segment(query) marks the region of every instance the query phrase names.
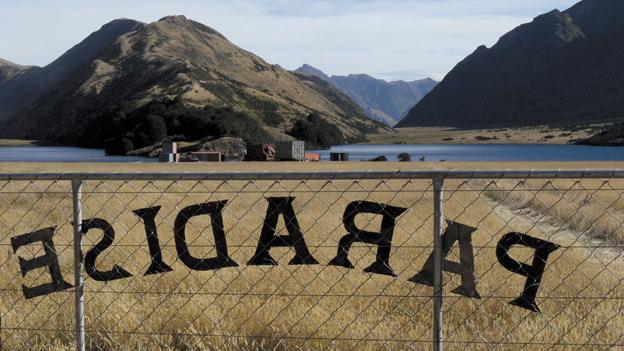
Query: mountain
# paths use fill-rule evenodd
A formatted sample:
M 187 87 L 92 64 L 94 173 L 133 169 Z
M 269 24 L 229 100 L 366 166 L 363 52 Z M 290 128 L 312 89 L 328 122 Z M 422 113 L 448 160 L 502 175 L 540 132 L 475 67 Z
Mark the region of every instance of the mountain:
M 412 107 L 436 86 L 437 82 L 429 78 L 410 82 L 400 81 L 387 82 L 383 80 L 374 78 L 365 74 L 354 74 L 347 76 L 329 76 L 320 70 L 307 64 L 305 64 L 295 72 L 316 76 L 330 83 L 335 87 L 347 94 L 350 98 L 360 106 L 370 118 L 392 126 L 402 119 Z
M 482 127 L 505 126 L 521 126 L 557 123 L 599 121 L 613 121 L 624 117 L 624 27 L 624 0 L 584 0 L 564 12 L 556 10 L 540 16 L 506 34 L 491 48 L 482 46 L 458 64 L 435 89 L 416 105 L 397 127 L 423 126 Z
M 307 64 L 305 64 L 299 68 L 294 71 L 298 73 L 305 74 L 315 76 L 329 82 L 331 81 L 331 77 L 330 77 L 323 72 L 323 71 L 312 66 Z
M 0 86 L 0 119 L 4 120 L 0 133 L 1 137 L 30 138 L 57 144 L 107 148 L 122 153 L 150 145 L 166 138 L 185 139 L 237 135 L 255 142 L 273 139 L 291 131 L 297 122 L 315 116 L 314 120 L 329 125 L 336 139 L 327 142 L 363 141 L 365 132 L 386 128 L 366 118 L 363 111 L 345 95 L 322 80 L 288 71 L 236 46 L 215 30 L 183 16 L 170 16 L 149 24 L 123 19 L 107 24 L 46 67 L 31 69 L 25 74 L 15 76 Z
M 18 65 L 8 61 L 0 58 L 0 85 L 12 78 L 19 73 L 23 71 L 28 69 L 29 67 Z
M 98 31 L 92 34 L 79 44 L 74 47 L 46 67 L 31 67 L 22 74 L 7 81 L 0 86 L 0 120 L 6 119 L 26 107 L 36 103 L 39 99 L 57 88 L 63 83 L 71 79 L 82 70 L 89 70 L 92 62 L 100 55 L 115 43 L 119 36 L 133 31 L 142 28 L 144 24 L 133 20 L 119 19 L 106 24 Z

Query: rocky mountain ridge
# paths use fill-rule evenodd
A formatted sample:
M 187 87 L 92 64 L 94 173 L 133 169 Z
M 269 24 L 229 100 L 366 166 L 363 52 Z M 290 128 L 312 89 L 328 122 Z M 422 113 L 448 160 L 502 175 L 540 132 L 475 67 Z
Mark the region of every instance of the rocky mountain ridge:
M 0 85 L 9 80 L 21 72 L 28 69 L 28 66 L 22 66 L 0 58 Z
M 384 123 L 390 126 L 397 124 L 409 111 L 412 107 L 436 86 L 437 82 L 430 78 L 408 82 L 404 81 L 394 81 L 388 82 L 384 80 L 375 78 L 365 74 L 351 74 L 347 76 L 329 76 L 320 70 L 308 64 L 305 64 L 295 72 L 316 76 L 328 82 L 346 94 L 363 109 L 370 118 Z
M 624 22 L 621 18 L 624 13 L 624 0 L 585 0 L 564 11 L 555 10 L 535 18 L 532 22 L 520 26 L 506 34 L 491 48 L 481 46 L 457 65 L 436 88 L 416 105 L 397 127 L 430 126 L 446 126 L 464 128 L 477 128 L 616 121 L 624 118 L 624 61 Z

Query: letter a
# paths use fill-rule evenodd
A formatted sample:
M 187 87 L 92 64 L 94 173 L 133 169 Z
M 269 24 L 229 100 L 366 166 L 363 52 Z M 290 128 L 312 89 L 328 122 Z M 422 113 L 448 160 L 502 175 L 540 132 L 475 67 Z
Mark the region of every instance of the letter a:
M 318 262 L 310 253 L 308 249 L 299 226 L 292 204 L 294 197 L 268 197 L 267 200 L 269 204 L 262 229 L 260 239 L 255 254 L 248 263 L 250 265 L 277 265 L 277 263 L 270 254 L 270 249 L 274 247 L 293 247 L 297 255 L 288 263 L 292 265 L 309 265 L 318 264 Z M 275 235 L 278 221 L 280 213 L 284 218 L 286 228 L 289 234 L 280 236 Z
M 461 275 L 461 286 L 455 288 L 452 292 L 468 297 L 480 299 L 480 296 L 476 289 L 474 273 L 474 260 L 471 236 L 477 229 L 463 224 L 447 220 L 447 228 L 442 237 L 442 269 L 446 271 Z M 431 254 L 424 265 L 420 272 L 408 280 L 416 283 L 433 286 L 434 256 L 435 255 Z M 450 252 L 455 242 L 459 241 L 460 258 L 460 262 L 454 262 L 444 259 Z

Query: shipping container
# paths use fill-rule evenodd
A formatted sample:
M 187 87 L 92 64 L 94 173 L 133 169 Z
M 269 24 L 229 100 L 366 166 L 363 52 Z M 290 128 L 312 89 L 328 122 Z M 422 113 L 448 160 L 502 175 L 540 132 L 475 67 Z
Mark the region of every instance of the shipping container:
M 246 149 L 247 152 L 245 156 L 246 161 L 275 161 L 275 144 L 258 144 L 256 145 L 248 145 Z
M 173 142 L 163 142 L 162 145 L 162 154 L 176 154 L 177 152 L 177 143 Z
M 320 159 L 321 155 L 318 153 L 305 153 L 305 160 L 308 161 L 312 161 L 316 162 L 320 161 Z
M 348 161 L 349 157 L 349 154 L 345 152 L 331 152 L 330 155 L 330 161 Z
M 300 161 L 304 160 L 305 152 L 305 141 L 285 141 L 275 143 L 276 159 L 282 161 Z
M 194 152 L 190 154 L 195 157 L 201 162 L 221 162 L 223 161 L 223 157 L 221 153 L 219 152 Z

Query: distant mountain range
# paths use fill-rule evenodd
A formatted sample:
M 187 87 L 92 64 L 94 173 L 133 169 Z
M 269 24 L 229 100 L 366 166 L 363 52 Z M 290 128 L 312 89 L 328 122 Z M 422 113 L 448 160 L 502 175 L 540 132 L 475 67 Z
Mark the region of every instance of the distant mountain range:
M 390 126 L 397 124 L 417 102 L 418 102 L 436 86 L 438 82 L 430 78 L 408 82 L 404 81 L 395 81 L 389 82 L 363 74 L 353 74 L 346 76 L 329 76 L 320 70 L 308 64 L 305 64 L 295 72 L 316 76 L 328 82 L 346 94 L 363 109 L 370 118 L 384 123 Z
M 521 126 L 557 123 L 600 121 L 615 121 L 624 119 L 624 0 L 584 0 L 564 12 L 556 10 L 540 16 L 506 34 L 491 48 L 482 46 L 458 64 L 430 94 L 420 101 L 398 125 L 398 127 L 423 126 L 482 127 L 505 126 Z
M 156 143 L 165 138 L 188 139 L 234 135 L 256 142 L 280 138 L 287 134 L 312 140 L 319 144 L 364 141 L 366 132 L 388 130 L 385 126 L 366 117 L 364 111 L 347 96 L 323 80 L 288 71 L 234 45 L 214 29 L 181 16 L 170 16 L 149 24 L 127 19 L 115 20 L 105 25 L 46 67 L 25 67 L 0 60 L 0 137 L 31 138 L 57 144 L 107 148 L 122 153 Z

